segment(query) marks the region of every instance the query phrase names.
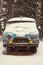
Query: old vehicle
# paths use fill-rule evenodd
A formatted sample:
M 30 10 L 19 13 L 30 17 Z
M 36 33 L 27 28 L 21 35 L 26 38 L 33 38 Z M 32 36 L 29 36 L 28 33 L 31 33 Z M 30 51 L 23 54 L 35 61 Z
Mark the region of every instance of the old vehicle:
M 20 18 L 22 17 L 15 17 L 17 18 L 13 18 L 7 21 L 7 22 L 6 28 L 3 35 L 3 46 L 8 48 L 7 49 L 10 53 L 11 49 L 11 48 L 19 50 L 24 49 L 24 48 L 29 50 L 33 52 L 36 52 L 37 48 L 39 44 L 39 35 L 36 25 L 36 21 L 32 18 L 24 17 Z

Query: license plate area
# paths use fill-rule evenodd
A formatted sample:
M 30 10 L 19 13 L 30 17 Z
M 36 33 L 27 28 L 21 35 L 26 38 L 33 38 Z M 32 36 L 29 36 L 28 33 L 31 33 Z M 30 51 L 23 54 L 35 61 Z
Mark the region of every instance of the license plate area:
M 19 37 L 15 38 L 14 38 L 13 42 L 17 44 L 24 44 L 29 42 L 27 38 Z

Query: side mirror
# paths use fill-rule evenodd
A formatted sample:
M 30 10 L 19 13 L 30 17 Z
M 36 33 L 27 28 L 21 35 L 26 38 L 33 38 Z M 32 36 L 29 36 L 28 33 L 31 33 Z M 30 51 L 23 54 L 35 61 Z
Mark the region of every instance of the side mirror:
M 2 31 L 4 31 L 4 27 L 2 27 Z
M 38 30 L 41 30 L 41 26 L 38 26 Z
M 5 28 L 3 20 L 1 23 L 1 27 L 2 31 L 3 32 Z

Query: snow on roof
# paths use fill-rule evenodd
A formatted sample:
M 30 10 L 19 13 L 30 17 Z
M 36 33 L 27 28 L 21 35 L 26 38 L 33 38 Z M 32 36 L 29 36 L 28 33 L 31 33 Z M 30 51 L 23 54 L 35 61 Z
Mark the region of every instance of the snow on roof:
M 35 21 L 35 19 L 27 17 L 14 17 L 16 18 L 12 18 L 7 21 Z

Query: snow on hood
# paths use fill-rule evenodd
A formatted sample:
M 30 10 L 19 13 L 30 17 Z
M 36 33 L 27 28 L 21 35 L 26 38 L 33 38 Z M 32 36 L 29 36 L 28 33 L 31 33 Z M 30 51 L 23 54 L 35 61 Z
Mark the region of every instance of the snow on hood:
M 6 27 L 5 32 L 10 32 L 14 33 L 18 35 L 23 35 L 28 34 L 32 32 L 38 34 L 38 31 L 36 27 L 36 23 L 32 22 L 23 22 L 25 23 L 21 22 L 20 23 L 16 23 L 8 24 Z

